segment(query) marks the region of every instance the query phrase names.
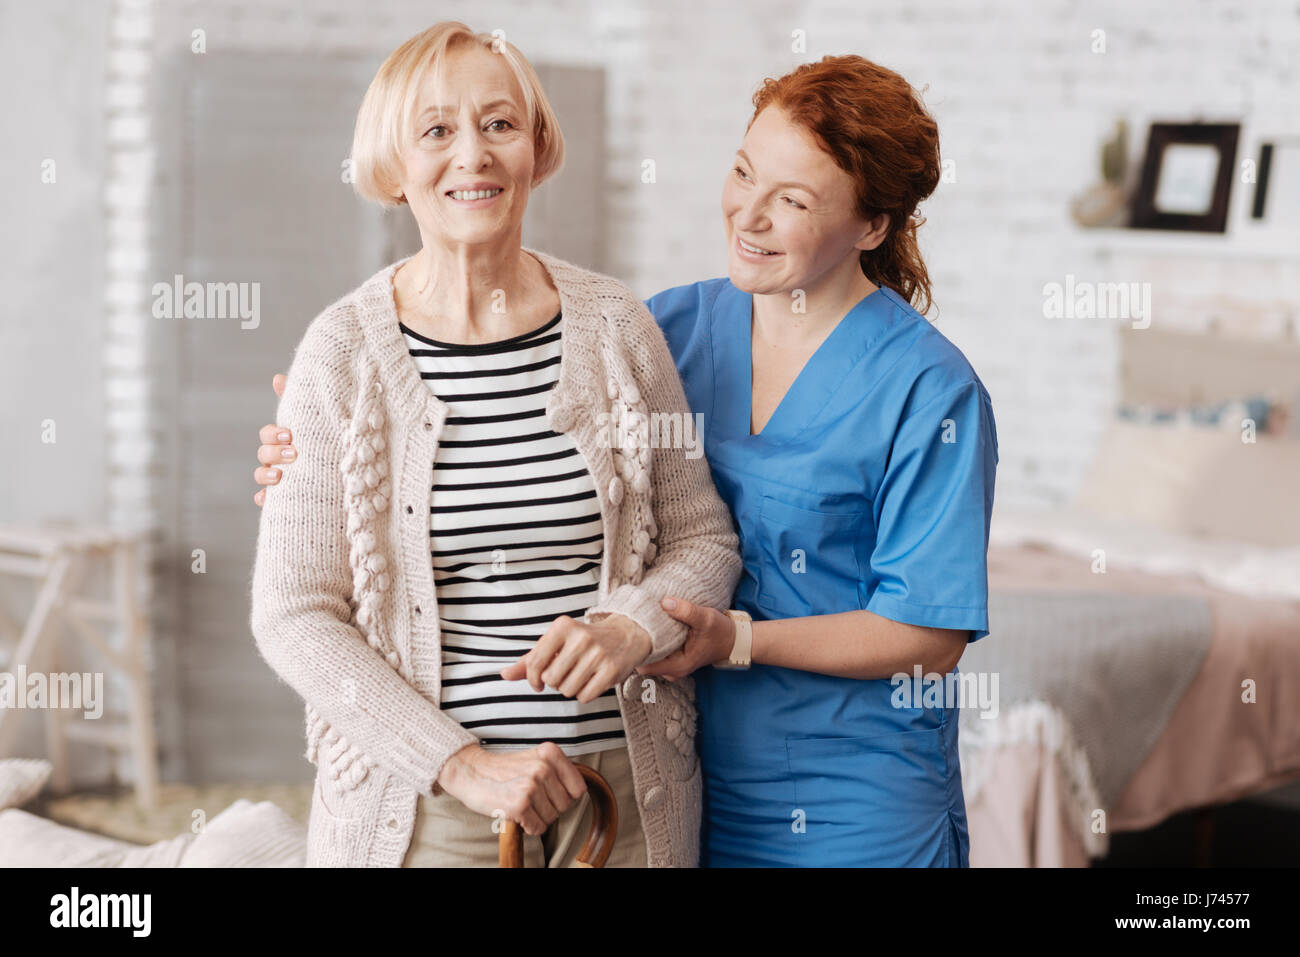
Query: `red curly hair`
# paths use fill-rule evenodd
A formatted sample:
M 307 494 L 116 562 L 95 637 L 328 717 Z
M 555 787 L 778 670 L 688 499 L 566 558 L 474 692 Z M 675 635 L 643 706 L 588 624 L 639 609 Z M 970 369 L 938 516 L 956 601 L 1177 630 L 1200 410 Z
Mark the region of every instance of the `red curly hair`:
M 890 287 L 924 315 L 931 306 L 931 283 L 916 240 L 916 231 L 926 220 L 915 215 L 916 206 L 935 191 L 941 176 L 938 124 L 920 101 L 919 95 L 901 75 L 856 55 L 824 56 L 819 62 L 805 63 L 780 78 L 767 78 L 754 95 L 750 126 L 765 107 L 778 106 L 810 134 L 855 183 L 858 216 L 869 221 L 881 212 L 891 216 L 887 236 L 876 249 L 860 251 L 860 262 L 864 274 L 875 284 Z

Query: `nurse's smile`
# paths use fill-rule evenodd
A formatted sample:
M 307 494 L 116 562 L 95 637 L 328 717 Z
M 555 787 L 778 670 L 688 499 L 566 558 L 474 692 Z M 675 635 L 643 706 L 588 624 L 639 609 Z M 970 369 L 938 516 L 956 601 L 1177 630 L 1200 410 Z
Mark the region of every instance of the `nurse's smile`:
M 779 257 L 784 254 L 777 251 L 769 250 L 748 243 L 737 235 L 736 243 L 740 257 L 750 261 L 761 262 Z

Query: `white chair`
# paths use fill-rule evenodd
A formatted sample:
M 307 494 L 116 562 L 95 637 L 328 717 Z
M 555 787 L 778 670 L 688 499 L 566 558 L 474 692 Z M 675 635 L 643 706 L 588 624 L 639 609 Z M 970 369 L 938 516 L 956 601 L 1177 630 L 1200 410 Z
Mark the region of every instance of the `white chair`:
M 60 673 L 59 629 L 49 627 L 59 621 L 106 658 L 111 673 L 125 678 L 129 713 L 125 719 L 72 720 L 67 707 L 46 707 L 45 712 L 48 757 L 53 767 L 49 786 L 56 793 L 69 791 L 68 741 L 83 741 L 115 751 L 126 750 L 133 755 L 137 802 L 144 808 L 158 807 L 158 762 L 153 722 L 147 628 L 137 591 L 141 536 L 100 526 L 49 523 L 44 525 L 0 526 L 0 574 L 36 579 L 36 599 L 21 630 L 0 613 L 0 672 L 8 672 L 16 685 L 20 673 Z M 109 563 L 112 597 L 99 600 L 78 594 L 86 572 L 97 562 Z M 22 710 L 9 711 L 0 701 L 0 758 L 10 753 Z M 109 638 L 115 624 L 121 637 L 116 647 Z M 26 694 L 26 687 L 15 687 L 16 694 Z

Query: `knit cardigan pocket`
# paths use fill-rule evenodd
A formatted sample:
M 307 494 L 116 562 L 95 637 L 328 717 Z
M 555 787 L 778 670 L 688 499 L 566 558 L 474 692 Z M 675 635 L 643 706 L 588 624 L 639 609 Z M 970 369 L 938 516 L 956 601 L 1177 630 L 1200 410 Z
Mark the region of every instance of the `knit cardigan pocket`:
M 307 744 L 305 757 L 323 773 L 324 783 L 331 791 L 330 798 L 334 800 L 333 809 L 340 809 L 348 791 L 356 789 L 367 777 L 376 764 L 346 738 L 328 724 L 311 705 L 305 707 Z

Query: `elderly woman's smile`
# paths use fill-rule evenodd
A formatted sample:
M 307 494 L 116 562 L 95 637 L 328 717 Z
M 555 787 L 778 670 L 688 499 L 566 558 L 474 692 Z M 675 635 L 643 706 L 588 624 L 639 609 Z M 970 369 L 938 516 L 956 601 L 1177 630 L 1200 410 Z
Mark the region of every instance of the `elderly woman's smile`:
M 503 188 L 489 184 L 478 183 L 448 191 L 446 195 L 457 203 L 474 208 L 488 204 L 502 192 Z

